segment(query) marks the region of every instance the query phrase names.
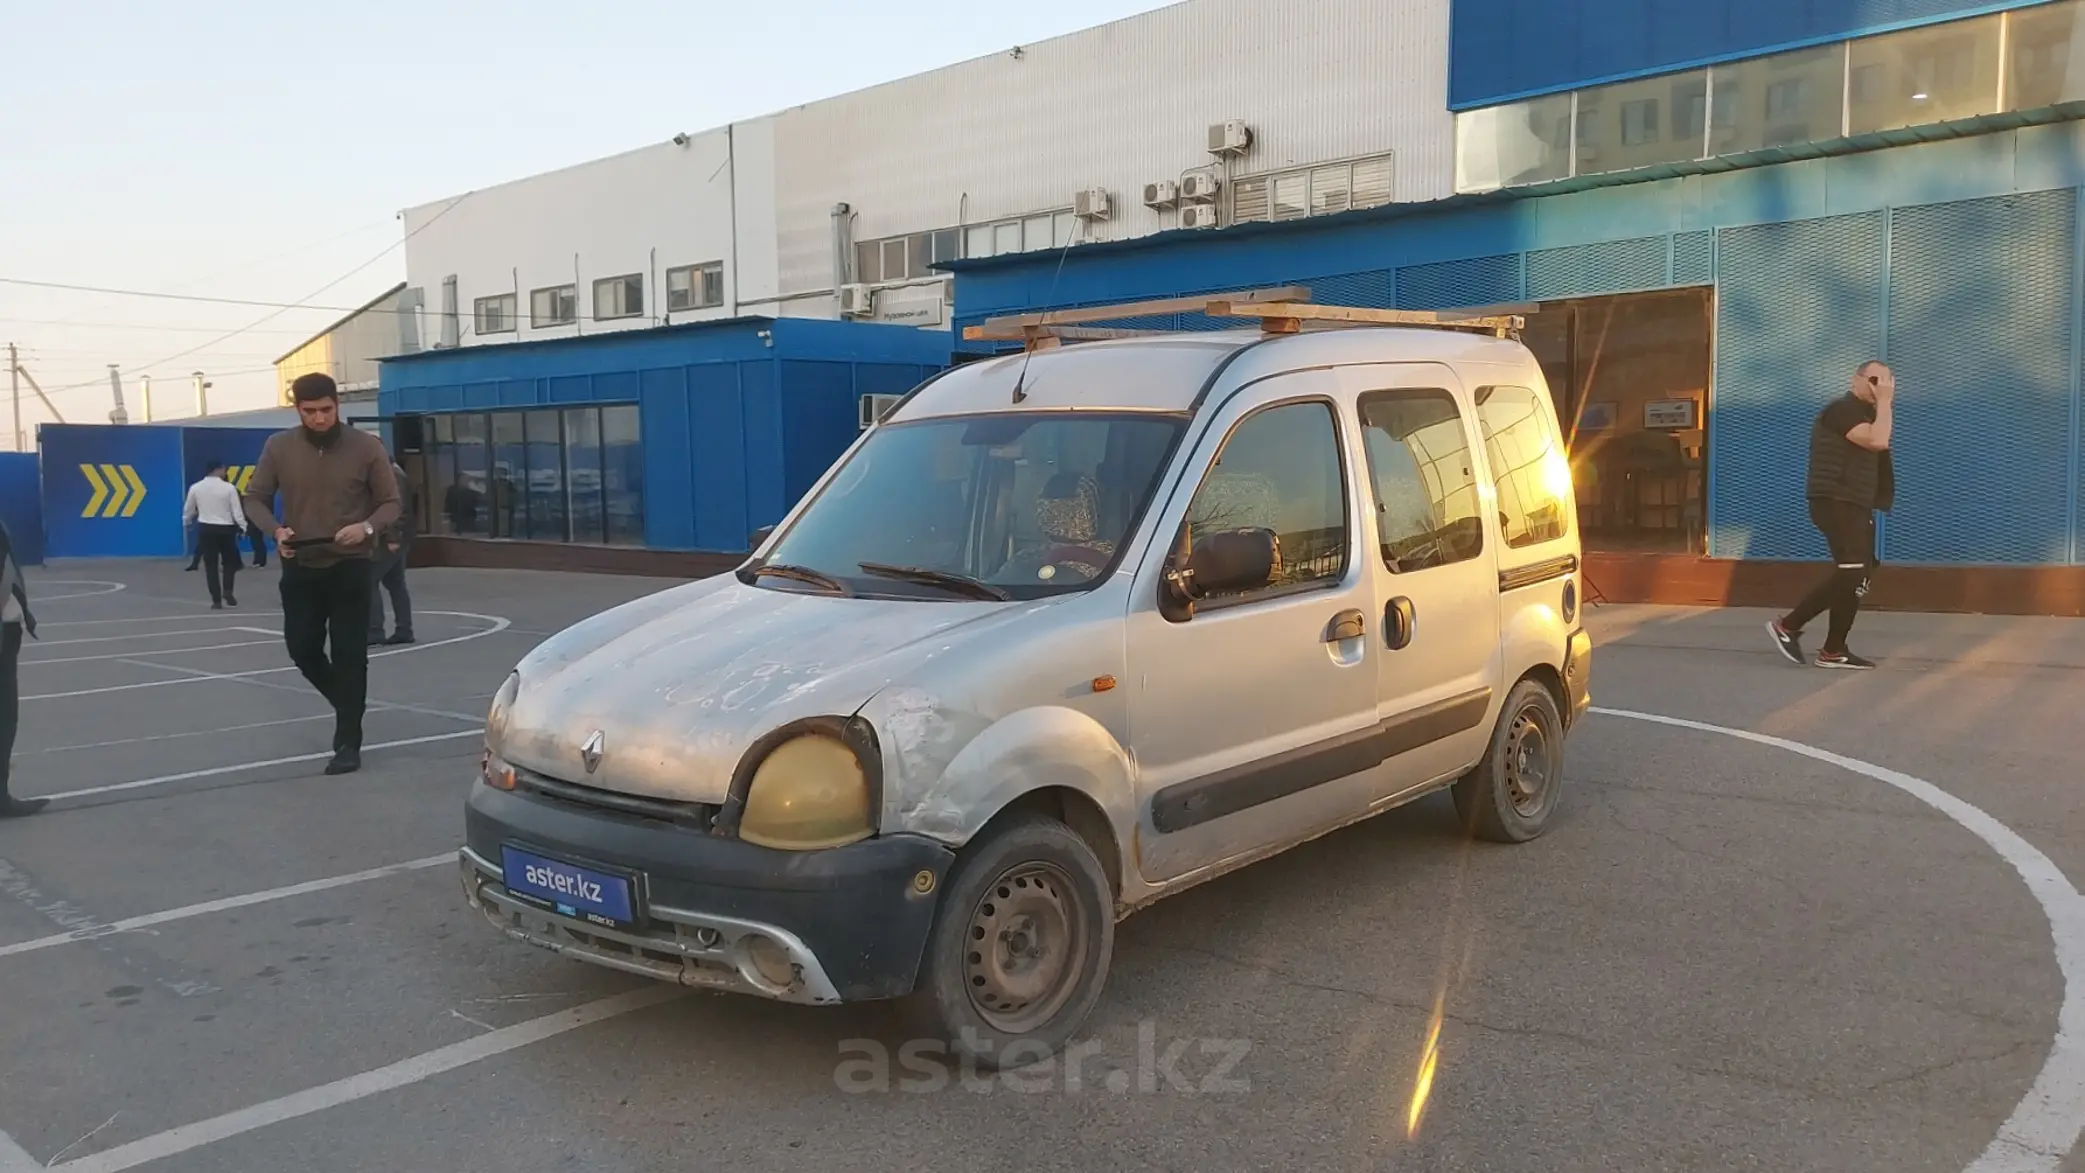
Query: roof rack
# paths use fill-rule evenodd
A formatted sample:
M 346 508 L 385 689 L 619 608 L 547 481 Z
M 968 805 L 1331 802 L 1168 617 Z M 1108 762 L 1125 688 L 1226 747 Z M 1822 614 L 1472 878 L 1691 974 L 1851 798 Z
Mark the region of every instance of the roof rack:
M 1311 303 L 1308 286 L 1286 287 L 1108 304 L 994 317 L 964 329 L 965 340 L 1021 341 L 1027 350 L 1048 349 L 1069 342 L 1178 334 L 1172 330 L 1091 327 L 1088 323 L 1173 313 L 1200 313 L 1210 317 L 1258 320 L 1263 334 L 1294 334 L 1306 330 L 1388 325 L 1474 331 L 1517 340 L 1532 306 L 1500 306 L 1451 311 L 1409 311 Z

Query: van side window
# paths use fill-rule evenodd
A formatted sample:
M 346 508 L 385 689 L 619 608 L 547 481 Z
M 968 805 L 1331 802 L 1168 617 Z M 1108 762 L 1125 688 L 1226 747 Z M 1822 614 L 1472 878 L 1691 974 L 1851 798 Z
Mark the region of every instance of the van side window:
M 1566 495 L 1570 492 L 1569 468 L 1534 391 L 1514 386 L 1480 387 L 1475 395 L 1489 463 L 1496 483 L 1502 529 L 1508 547 L 1520 548 L 1564 537 L 1567 531 Z
M 1186 517 L 1189 544 L 1215 533 L 1236 529 L 1267 529 L 1276 535 L 1279 561 L 1272 580 L 1266 586 L 1243 592 L 1213 595 L 1211 601 L 1242 598 L 1271 591 L 1337 583 L 1346 575 L 1349 548 L 1348 507 L 1341 447 L 1332 406 L 1323 402 L 1301 402 L 1266 408 L 1246 418 L 1232 432 L 1196 494 Z
M 1483 552 L 1484 530 L 1469 434 L 1453 396 L 1443 389 L 1383 391 L 1362 396 L 1359 403 L 1365 449 L 1375 496 L 1383 559 L 1391 572 L 1408 573 L 1471 559 Z

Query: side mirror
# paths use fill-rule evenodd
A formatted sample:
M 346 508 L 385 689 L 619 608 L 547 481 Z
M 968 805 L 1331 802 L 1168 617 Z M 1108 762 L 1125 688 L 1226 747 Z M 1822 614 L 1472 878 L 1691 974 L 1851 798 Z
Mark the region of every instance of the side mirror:
M 774 533 L 776 526 L 770 525 L 754 530 L 750 536 L 749 550 L 757 550 Z
M 1169 617 L 1183 619 L 1190 617 L 1195 603 L 1214 594 L 1250 590 L 1268 584 L 1277 572 L 1280 560 L 1276 535 L 1267 529 L 1243 529 L 1214 533 L 1195 543 L 1184 566 L 1168 570 L 1165 580 Z

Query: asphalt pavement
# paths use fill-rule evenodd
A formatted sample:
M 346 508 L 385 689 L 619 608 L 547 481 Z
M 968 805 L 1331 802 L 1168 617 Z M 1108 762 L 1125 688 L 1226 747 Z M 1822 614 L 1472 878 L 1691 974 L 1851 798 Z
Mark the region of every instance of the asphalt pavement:
M 44 638 L 26 646 L 16 793 L 55 796 L 43 816 L 0 826 L 0 1173 L 42 1168 L 230 1173 L 396 1169 L 521 1173 L 679 1168 L 901 1170 L 1970 1170 L 2085 1169 L 2068 1151 L 2085 1116 L 2085 1021 L 2060 1034 L 2065 955 L 2085 965 L 2085 818 L 2075 746 L 2085 688 L 2085 623 L 1871 614 L 1854 643 L 1883 666 L 1859 675 L 1794 667 L 1771 651 L 1756 612 L 1596 608 L 1595 713 L 1569 742 L 1565 812 L 1548 836 L 1519 848 L 1470 843 L 1457 833 L 1447 796 L 1429 798 L 1156 905 L 1122 924 L 1109 988 L 1074 1059 L 992 1076 L 943 1069 L 906 1049 L 905 1023 L 883 1006 L 806 1009 L 675 989 L 567 961 L 498 936 L 464 904 L 454 862 L 485 704 L 516 659 L 567 623 L 672 583 L 638 578 L 438 569 L 413 572 L 418 642 L 374 659 L 364 771 L 324 778 L 331 716 L 284 657 L 274 567 L 242 574 L 239 608 L 211 612 L 200 577 L 172 563 L 73 563 L 30 572 Z

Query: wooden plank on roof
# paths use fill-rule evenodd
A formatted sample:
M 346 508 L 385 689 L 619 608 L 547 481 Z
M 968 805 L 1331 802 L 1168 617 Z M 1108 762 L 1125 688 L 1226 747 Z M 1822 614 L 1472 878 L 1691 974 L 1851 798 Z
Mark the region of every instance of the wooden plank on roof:
M 981 326 L 968 329 L 1016 329 L 1021 327 L 1071 325 L 1161 314 L 1201 312 L 1212 301 L 1240 304 L 1271 302 L 1295 303 L 1307 300 L 1311 290 L 1303 285 L 1277 288 L 1123 303 L 988 318 Z M 978 336 L 986 339 L 997 336 L 989 333 Z

